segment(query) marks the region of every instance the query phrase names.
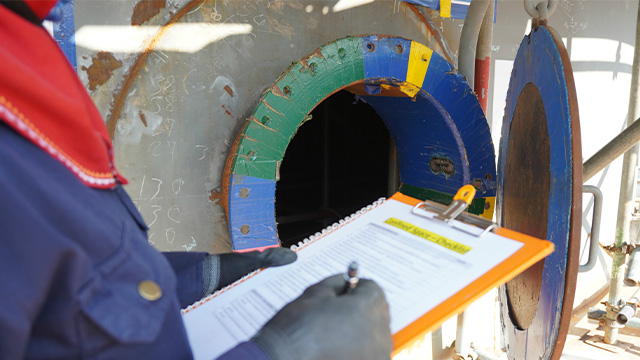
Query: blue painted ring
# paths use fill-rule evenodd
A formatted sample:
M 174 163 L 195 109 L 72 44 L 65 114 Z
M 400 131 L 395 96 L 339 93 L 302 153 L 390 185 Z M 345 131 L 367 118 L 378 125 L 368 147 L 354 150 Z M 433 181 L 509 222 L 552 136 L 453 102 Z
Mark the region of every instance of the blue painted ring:
M 569 89 L 574 87 L 572 78 L 567 79 L 561 51 L 552 32 L 545 27 L 541 26 L 523 39 L 514 63 L 508 94 L 499 153 L 498 172 L 497 217 L 501 220 L 502 216 L 504 180 L 510 129 L 519 96 L 527 84 L 534 84 L 540 92 L 545 109 L 550 147 L 550 187 L 548 197 L 548 212 L 547 239 L 554 243 L 555 251 L 545 259 L 539 301 L 532 323 L 525 329 L 519 329 L 511 320 L 508 303 L 506 285 L 500 288 L 499 295 L 502 315 L 501 319 L 509 358 L 520 359 L 548 359 L 553 355 L 557 337 L 567 335 L 559 333 L 563 303 L 567 303 L 565 287 L 570 246 L 570 236 L 572 229 L 572 211 L 575 200 L 573 196 L 575 179 L 574 168 L 574 141 L 572 127 L 576 127 L 578 119 L 572 117 Z M 572 306 L 573 294 L 570 294 L 571 298 L 568 306 Z M 581 161 L 579 153 L 577 159 Z

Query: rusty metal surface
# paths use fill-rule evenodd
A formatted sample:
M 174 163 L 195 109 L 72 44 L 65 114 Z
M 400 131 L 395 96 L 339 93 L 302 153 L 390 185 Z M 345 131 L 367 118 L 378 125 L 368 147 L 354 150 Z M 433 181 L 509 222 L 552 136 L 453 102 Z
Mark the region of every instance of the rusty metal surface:
M 518 99 L 510 130 L 503 190 L 503 226 L 539 238 L 546 239 L 549 201 L 548 197 L 550 185 L 550 145 L 545 111 L 541 96 L 536 86 L 530 83 L 525 86 Z M 509 313 L 512 322 L 520 329 L 527 329 L 531 324 L 535 315 L 540 295 L 544 265 L 543 259 L 506 284 Z
M 131 183 L 126 188 L 150 227 L 150 241 L 160 250 L 223 252 L 229 250 L 229 237 L 224 211 L 220 203 L 222 168 L 235 135 L 263 92 L 291 63 L 323 44 L 348 35 L 371 33 L 384 33 L 411 38 L 431 46 L 424 24 L 417 15 L 403 4 L 390 1 L 379 1 L 348 9 L 340 10 L 336 1 L 290 1 L 268 0 L 233 1 L 180 1 L 166 2 L 125 0 L 117 2 L 78 2 L 75 6 L 77 32 L 96 42 L 78 41 L 79 75 L 105 118 L 114 139 L 117 165 Z M 152 31 L 135 44 L 126 43 L 135 37 L 123 38 L 117 49 L 101 45 L 100 31 L 113 34 L 119 28 Z M 183 43 L 169 41 L 184 24 L 201 27 L 189 36 L 182 35 Z M 212 37 L 200 48 L 195 50 L 191 47 L 200 35 Z

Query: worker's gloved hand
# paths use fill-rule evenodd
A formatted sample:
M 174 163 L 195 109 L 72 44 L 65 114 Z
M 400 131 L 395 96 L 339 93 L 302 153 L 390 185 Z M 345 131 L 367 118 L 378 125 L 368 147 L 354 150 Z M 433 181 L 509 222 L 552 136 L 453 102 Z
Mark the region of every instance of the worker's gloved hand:
M 389 327 L 390 319 L 388 307 L 383 291 L 377 284 L 369 280 L 361 280 L 356 288 L 349 294 L 345 294 L 345 281 L 343 275 L 336 275 L 328 278 L 310 287 L 298 298 L 287 305 L 279 312 L 253 337 L 252 341 L 263 349 L 272 360 L 310 360 L 331 359 L 370 360 L 389 359 L 392 348 L 392 341 Z
M 261 252 L 257 251 L 242 253 L 231 253 L 212 255 L 206 255 L 204 262 L 204 278 L 205 294 L 209 294 L 230 284 L 251 272 L 260 268 L 279 266 L 285 265 L 294 262 L 297 257 L 296 253 L 288 249 L 282 248 L 270 248 Z

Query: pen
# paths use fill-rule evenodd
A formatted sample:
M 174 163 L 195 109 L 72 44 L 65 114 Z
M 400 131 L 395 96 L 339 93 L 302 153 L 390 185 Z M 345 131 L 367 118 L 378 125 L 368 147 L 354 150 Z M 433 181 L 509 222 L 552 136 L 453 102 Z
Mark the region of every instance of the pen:
M 344 276 L 345 280 L 345 293 L 348 294 L 352 292 L 355 288 L 359 282 L 358 271 L 358 266 L 357 262 L 353 261 L 348 266 L 347 272 Z

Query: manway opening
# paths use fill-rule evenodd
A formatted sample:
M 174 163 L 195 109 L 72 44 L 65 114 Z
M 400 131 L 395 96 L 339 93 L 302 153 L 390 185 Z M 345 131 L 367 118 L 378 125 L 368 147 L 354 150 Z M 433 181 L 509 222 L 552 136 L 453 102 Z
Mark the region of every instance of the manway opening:
M 348 91 L 342 90 L 325 99 L 309 114 L 313 117 L 301 126 L 289 144 L 280 169 L 280 179 L 276 186 L 276 219 L 280 240 L 283 246 L 289 246 L 351 214 L 381 197 L 385 197 L 397 187 L 395 160 L 395 149 L 385 124 L 375 110 Z

